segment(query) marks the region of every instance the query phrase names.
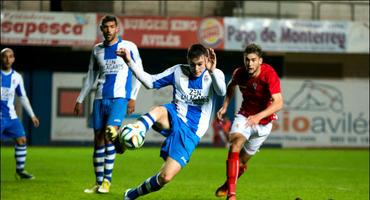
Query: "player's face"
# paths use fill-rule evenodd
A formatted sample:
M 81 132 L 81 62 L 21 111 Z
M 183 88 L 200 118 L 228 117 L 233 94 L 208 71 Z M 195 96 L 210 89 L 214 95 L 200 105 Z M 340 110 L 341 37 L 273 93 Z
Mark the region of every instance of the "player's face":
M 119 29 L 117 25 L 114 21 L 108 21 L 100 27 L 102 32 L 105 39 L 105 42 L 109 43 L 114 42 L 119 31 Z
M 15 59 L 13 51 L 9 50 L 8 50 L 4 52 L 3 53 L 1 56 L 2 68 L 6 69 L 10 69 L 15 60 Z
M 246 68 L 248 72 L 251 76 L 256 76 L 258 75 L 260 71 L 260 67 L 262 63 L 262 58 L 258 56 L 258 55 L 254 53 L 249 53 L 251 54 L 244 54 L 244 63 Z
M 190 70 L 193 76 L 197 77 L 201 76 L 206 67 L 206 61 L 207 57 L 203 55 L 202 56 L 191 59 L 188 59 L 188 63 L 190 66 Z

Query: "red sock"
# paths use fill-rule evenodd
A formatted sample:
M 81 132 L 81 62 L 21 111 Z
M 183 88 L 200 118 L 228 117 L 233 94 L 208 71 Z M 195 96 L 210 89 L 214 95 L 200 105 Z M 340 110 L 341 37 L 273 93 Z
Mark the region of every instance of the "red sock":
M 247 169 L 247 167 L 248 169 L 247 164 L 239 164 L 238 178 L 238 180 L 240 176 L 242 176 Z M 228 184 L 227 179 L 222 186 L 226 190 L 228 187 L 227 182 Z
M 228 196 L 233 195 L 235 195 L 236 185 L 238 172 L 239 170 L 239 152 L 229 152 L 228 156 L 227 165 L 227 176 L 228 192 Z

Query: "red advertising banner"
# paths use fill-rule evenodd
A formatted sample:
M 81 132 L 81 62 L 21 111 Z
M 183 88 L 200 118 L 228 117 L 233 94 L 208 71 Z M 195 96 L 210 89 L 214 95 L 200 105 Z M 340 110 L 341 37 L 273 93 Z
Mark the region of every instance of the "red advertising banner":
M 157 17 L 127 16 L 118 16 L 119 24 L 121 28 L 120 33 L 123 39 L 131 41 L 141 48 L 162 48 L 187 49 L 191 44 L 200 43 L 208 47 L 219 49 L 224 49 L 224 31 L 223 18 L 208 18 L 186 17 Z M 102 41 L 102 34 L 98 33 L 97 42 Z M 99 24 L 102 16 L 104 15 L 98 15 L 97 20 L 97 24 Z
M 24 12 L 4 11 L 1 15 L 1 43 L 4 44 L 27 45 L 42 45 L 65 46 L 92 46 L 96 39 L 96 14 L 66 13 L 40 12 Z

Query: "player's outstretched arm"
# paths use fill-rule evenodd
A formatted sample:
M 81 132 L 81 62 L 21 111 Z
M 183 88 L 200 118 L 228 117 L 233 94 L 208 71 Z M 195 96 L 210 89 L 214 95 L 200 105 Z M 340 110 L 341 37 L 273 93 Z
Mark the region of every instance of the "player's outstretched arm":
M 122 58 L 131 69 L 136 77 L 147 89 L 152 89 L 153 87 L 153 82 L 152 75 L 151 75 L 146 72 L 135 63 L 131 57 L 131 55 L 128 49 L 122 48 L 120 48 L 120 49 L 116 51 L 116 55 L 122 57 Z

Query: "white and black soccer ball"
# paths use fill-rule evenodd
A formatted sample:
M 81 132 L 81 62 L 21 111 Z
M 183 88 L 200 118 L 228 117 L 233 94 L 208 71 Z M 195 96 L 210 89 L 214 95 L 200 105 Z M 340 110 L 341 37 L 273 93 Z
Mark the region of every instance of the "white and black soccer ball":
M 145 138 L 145 134 L 144 130 L 141 130 L 139 126 L 135 124 L 129 124 L 122 126 L 120 132 L 120 136 L 119 138 L 121 143 L 128 149 L 137 149 L 143 146 Z

